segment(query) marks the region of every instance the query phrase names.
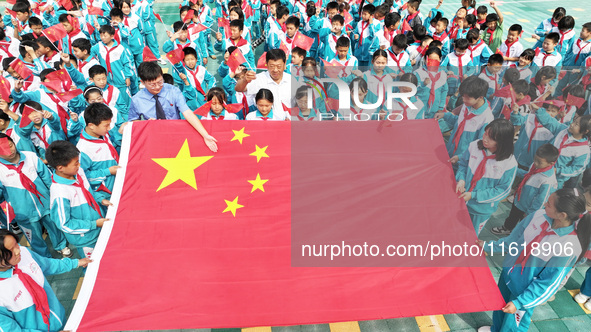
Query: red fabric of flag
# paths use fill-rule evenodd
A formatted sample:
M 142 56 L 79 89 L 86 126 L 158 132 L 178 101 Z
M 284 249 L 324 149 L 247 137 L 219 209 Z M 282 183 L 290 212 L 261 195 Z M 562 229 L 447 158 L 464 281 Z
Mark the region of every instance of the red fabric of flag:
M 239 48 L 236 48 L 230 55 L 227 61 L 228 66 L 232 72 L 235 72 L 238 67 L 246 63 L 246 66 L 249 66 L 247 61 L 243 54 L 242 53 Z
M 192 34 L 196 34 L 200 32 L 209 29 L 206 26 L 200 23 L 191 28 L 190 33 Z
M 44 85 L 47 88 L 56 92 L 61 92 L 63 91 L 63 87 L 62 82 L 55 80 L 51 81 L 45 81 L 40 84 Z
M 126 130 L 120 162 L 125 172 L 118 175 L 113 196 L 117 203 L 109 212 L 114 221 L 105 224 L 92 257 L 101 263 L 89 265 L 81 291 L 65 329 L 90 331 L 243 327 L 309 324 L 498 310 L 504 303 L 484 257 L 452 257 L 455 266 L 421 266 L 412 254 L 397 264 L 394 257 L 338 257 L 331 263 L 331 256 L 301 256 L 303 244 L 339 244 L 343 241 L 358 244 L 408 243 L 409 238 L 472 244 L 477 239 L 464 202 L 457 199 L 452 168 L 436 120 L 394 123 L 379 133 L 376 122 L 328 122 L 209 121 L 202 124 L 218 140 L 219 152 L 212 153 L 192 128 L 182 121 L 153 121 L 133 122 Z M 371 261 L 383 262 L 385 266 L 365 265 Z
M 4 101 L 8 102 L 10 97 L 11 91 L 11 87 L 9 81 L 7 80 L 2 76 L 0 76 L 0 96 Z
M 184 23 L 186 23 L 192 20 L 194 16 L 195 12 L 193 9 L 190 9 L 185 16 L 183 20 Z
M 77 90 L 72 90 L 64 92 L 57 93 L 56 95 L 58 99 L 64 103 L 69 101 L 77 96 L 82 94 L 82 90 L 80 89 L 75 89 Z
M 90 6 L 89 8 L 88 6 L 88 14 L 91 15 L 103 15 L 104 11 L 101 9 L 97 7 Z
M 158 61 L 158 60 L 148 46 L 145 46 L 143 50 L 143 53 L 142 58 L 144 62 Z
M 58 4 L 62 7 L 67 10 L 71 10 L 73 7 L 73 5 L 71 1 L 69 0 L 58 0 Z
M 18 58 L 17 58 L 9 64 L 10 67 L 15 70 L 16 73 L 24 80 L 30 77 L 33 73 L 23 62 L 23 61 Z
M 257 68 L 260 69 L 265 69 L 267 68 L 266 59 L 266 52 L 264 52 L 257 61 Z
M 13 221 L 15 217 L 14 210 L 11 204 L 5 201 L 1 203 L 0 202 L 0 207 L 4 213 L 7 219 L 7 224 L 9 224 Z M 0 151 L 1 154 L 4 154 L 4 151 Z M 10 155 L 10 152 L 7 154 Z M 1 146 L 0 144 L 0 148 L 1 150 Z
M 164 24 L 164 23 L 161 17 L 158 13 L 154 13 L 154 15 L 160 22 Z
M 307 36 L 301 33 L 297 33 L 297 34 L 293 42 L 293 47 L 299 47 L 305 50 L 309 50 L 313 43 L 314 43 L 314 39 Z
M 64 27 L 61 23 L 59 23 L 55 25 L 47 28 L 43 30 L 43 34 L 52 42 L 55 42 L 67 36 L 67 32 Z
M 73 84 L 73 82 L 70 76 L 66 70 L 67 69 L 61 69 L 53 72 L 47 75 L 46 74 L 46 79 L 48 79 L 52 81 L 57 81 L 61 82 L 63 92 L 64 91 L 69 91 Z
M 237 113 L 243 109 L 243 104 L 239 103 L 235 103 L 233 104 L 224 104 L 224 108 L 227 112 L 232 113 Z
M 184 53 L 182 48 L 178 48 L 171 51 L 166 54 L 167 59 L 174 65 L 184 60 Z
M 16 4 L 16 0 L 6 0 L 7 3 L 12 5 Z
M 25 105 L 23 109 L 19 127 L 21 128 L 25 128 L 26 127 L 32 122 L 29 117 L 29 115 L 35 112 L 37 112 L 37 110 L 27 105 Z
M 194 113 L 195 114 L 203 117 L 207 115 L 211 109 L 211 101 L 209 101 L 207 102 L 195 110 Z
M 4 137 L 0 138 L 0 155 L 7 156 L 11 155 L 10 140 L 7 138 L 9 137 Z

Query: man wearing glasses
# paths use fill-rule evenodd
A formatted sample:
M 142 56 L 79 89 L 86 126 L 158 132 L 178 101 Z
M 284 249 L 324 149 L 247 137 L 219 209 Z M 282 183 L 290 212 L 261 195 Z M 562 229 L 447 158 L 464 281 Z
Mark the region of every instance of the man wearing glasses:
M 236 92 L 244 92 L 250 105 L 254 105 L 254 97 L 260 89 L 265 88 L 270 90 L 274 96 L 273 115 L 273 120 L 289 120 L 290 117 L 288 113 L 284 111 L 283 104 L 290 108 L 292 95 L 291 86 L 291 75 L 285 73 L 286 65 L 286 55 L 284 51 L 279 49 L 268 50 L 266 54 L 267 71 L 256 74 L 252 71 L 248 71 L 242 78 L 238 79 L 235 88 Z
M 147 120 L 181 119 L 181 114 L 203 138 L 205 143 L 211 151 L 216 152 L 217 148 L 216 139 L 209 134 L 195 114 L 190 110 L 182 93 L 178 88 L 172 85 L 164 83 L 161 67 L 155 62 L 142 62 L 138 67 L 138 75 L 145 88 L 133 96 L 129 109 L 128 116 L 128 121 Z

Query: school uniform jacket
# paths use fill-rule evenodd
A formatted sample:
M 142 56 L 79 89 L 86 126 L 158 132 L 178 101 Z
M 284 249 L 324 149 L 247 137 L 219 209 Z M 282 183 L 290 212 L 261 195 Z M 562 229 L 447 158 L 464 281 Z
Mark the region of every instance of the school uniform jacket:
M 117 160 L 115 160 L 110 151 L 107 143 L 102 139 L 98 139 L 87 134 L 84 130 L 81 135 L 82 137 L 78 142 L 76 146 L 80 152 L 80 166 L 88 177 L 90 183 L 94 190 L 97 190 L 102 183 L 103 185 L 112 192 L 115 179 L 115 176 L 110 174 L 109 167 L 114 166 L 118 164 Z M 115 145 L 107 135 L 106 139 L 115 147 Z
M 126 78 L 133 78 L 134 76 L 131 66 L 130 52 L 125 47 L 114 41 L 113 46 L 109 48 L 101 42 L 91 48 L 91 56 L 96 57 L 102 66 L 107 69 L 108 82 L 118 87 L 126 86 L 125 82 Z M 106 59 L 107 54 L 110 50 L 110 58 L 109 66 L 107 66 Z M 108 71 L 110 67 L 112 71 Z
M 101 230 L 96 225 L 96 220 L 102 216 L 93 209 L 86 199 L 81 189 L 72 185 L 78 180 L 72 180 L 61 177 L 54 173 L 52 177 L 53 182 L 50 189 L 51 213 L 51 219 L 64 234 L 69 243 L 82 247 L 94 246 Z M 86 189 L 89 190 L 99 205 L 106 196 L 100 192 L 95 192 L 92 188 L 82 169 L 79 170 L 76 178 L 82 177 Z
M 531 214 L 538 210 L 543 208 L 544 203 L 546 203 L 550 195 L 557 190 L 557 182 L 555 174 L 555 167 L 548 170 L 531 176 L 523 186 L 521 192 L 519 200 L 516 195 L 514 202 L 515 206 L 527 215 Z M 522 179 L 527 172 L 518 168 L 518 173 Z
M 60 260 L 43 257 L 25 247 L 21 246 L 21 260 L 17 267 L 24 273 L 28 275 L 40 286 L 46 291 L 49 308 L 49 327 L 44 323 L 42 315 L 36 309 L 32 296 L 12 268 L 0 273 L 0 331 L 61 331 L 65 323 L 65 310 L 54 293 L 45 276 L 64 273 L 68 272 L 78 267 L 78 259 L 65 258 Z
M 500 253 L 505 250 L 505 259 L 503 265 L 502 276 L 509 290 L 516 298 L 512 300 L 517 310 L 530 309 L 544 303 L 558 291 L 562 282 L 574 265 L 581 252 L 580 242 L 576 234 L 574 224 L 567 227 L 552 230 L 552 219 L 547 216 L 544 210 L 540 209 L 524 218 L 508 236 L 492 242 L 493 253 Z M 524 247 L 522 243 L 530 243 L 542 230 L 546 226 L 552 233 L 541 239 L 540 248 L 548 247 L 553 248 L 572 248 L 572 250 L 551 250 L 549 255 L 545 255 L 548 251 L 533 252 L 527 260 L 524 268 L 516 262 L 521 255 Z M 511 243 L 521 244 L 518 246 L 512 245 L 520 251 L 518 255 L 507 255 Z M 491 242 L 485 242 L 484 249 L 490 253 Z
M 554 134 L 550 130 L 543 126 L 541 122 L 536 121 L 536 114 L 531 114 L 524 116 L 519 114 L 511 113 L 511 119 L 512 123 L 517 126 L 521 126 L 518 139 L 515 143 L 514 152 L 518 162 L 518 164 L 523 166 L 528 167 L 533 163 L 535 154 L 539 147 L 549 142 L 554 138 Z M 537 123 L 538 128 L 536 130 L 530 145 L 530 139 Z
M 449 140 L 447 144 L 447 149 L 450 157 L 456 155 L 460 156 L 467 150 L 470 143 L 483 137 L 484 128 L 494 119 L 488 103 L 487 101 L 478 109 L 473 109 L 463 105 L 458 116 L 450 112 L 446 112 L 443 119 L 447 123 L 449 127 L 453 127 Z M 474 118 L 466 120 L 463 132 L 457 133 L 458 125 L 461 123 L 468 112 L 476 115 Z M 455 135 L 461 135 L 456 149 L 454 142 Z
M 22 171 L 35 185 L 39 193 L 39 197 L 26 189 L 21 182 L 19 175 L 16 170 L 12 170 L 4 165 L 19 166 L 0 158 L 0 180 L 2 195 L 6 201 L 10 203 L 13 207 L 16 221 L 24 221 L 35 222 L 39 220 L 44 216 L 49 214 L 49 189 L 51 185 L 51 174 L 48 168 L 33 152 L 25 151 L 21 151 L 19 164 L 24 163 Z

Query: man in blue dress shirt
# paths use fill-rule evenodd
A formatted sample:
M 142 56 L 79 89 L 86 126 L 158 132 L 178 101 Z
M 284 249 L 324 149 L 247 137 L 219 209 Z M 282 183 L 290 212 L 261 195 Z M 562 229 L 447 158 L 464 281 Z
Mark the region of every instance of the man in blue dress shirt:
M 172 85 L 164 83 L 163 75 L 161 67 L 155 62 L 142 62 L 138 67 L 138 75 L 145 88 L 133 96 L 129 109 L 128 117 L 129 121 L 145 120 L 152 119 L 180 119 L 181 113 L 195 130 L 200 133 L 209 149 L 215 153 L 217 150 L 217 140 L 209 134 L 195 114 L 190 110 L 182 93 L 178 88 Z

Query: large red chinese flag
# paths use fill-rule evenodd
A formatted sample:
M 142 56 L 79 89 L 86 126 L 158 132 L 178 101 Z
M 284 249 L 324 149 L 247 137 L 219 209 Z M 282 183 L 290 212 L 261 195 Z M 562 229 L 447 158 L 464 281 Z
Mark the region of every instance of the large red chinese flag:
M 24 63 L 23 61 L 18 58 L 17 58 L 9 64 L 10 67 L 15 70 L 16 73 L 24 80 L 25 80 L 30 77 L 33 73 Z
M 64 27 L 61 23 L 59 23 L 55 25 L 44 29 L 42 33 L 52 42 L 55 42 L 67 36 L 67 32 Z
M 401 261 L 388 256 L 339 257 L 302 255 L 303 245 L 330 244 L 400 244 L 412 240 L 418 245 L 427 245 L 427 240 L 474 244 L 476 236 L 464 203 L 454 192 L 455 183 L 451 166 L 437 123 L 432 120 L 398 123 L 379 129 L 378 122 L 363 122 L 209 121 L 202 124 L 218 141 L 219 152 L 214 153 L 207 149 L 202 139 L 186 121 L 138 121 L 126 128 L 120 162 L 123 167 L 118 172 L 112 198 L 115 208 L 110 208 L 98 242 L 76 304 L 64 330 L 94 331 L 245 327 L 291 325 L 443 314 L 500 309 L 504 304 L 484 257 L 455 257 L 449 262 L 409 257 Z
M 159 61 L 148 46 L 145 46 L 143 50 L 142 59 L 144 62 Z
M 166 54 L 167 59 L 171 62 L 172 65 L 175 65 L 180 62 L 183 61 L 184 57 L 184 53 L 182 48 L 176 48 L 178 49 L 174 49 Z

